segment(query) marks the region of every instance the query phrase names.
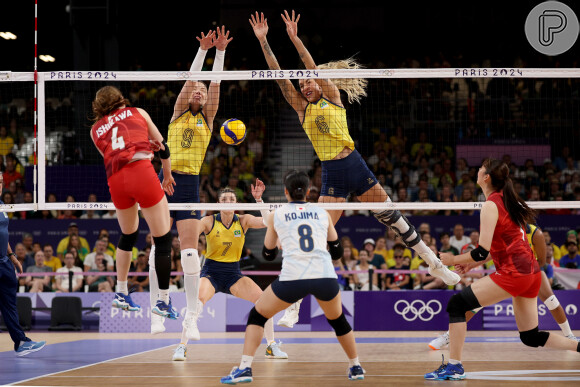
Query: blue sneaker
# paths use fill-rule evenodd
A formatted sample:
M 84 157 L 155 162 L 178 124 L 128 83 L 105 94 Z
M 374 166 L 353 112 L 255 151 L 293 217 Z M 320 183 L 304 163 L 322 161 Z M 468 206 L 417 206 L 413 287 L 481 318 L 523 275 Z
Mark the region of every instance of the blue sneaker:
M 118 308 L 129 311 L 138 311 L 142 308 L 141 307 L 133 302 L 130 295 L 126 295 L 122 293 L 115 293 L 115 297 L 112 303 L 112 306 Z
M 363 380 L 364 378 L 365 371 L 360 365 L 356 365 L 354 366 L 349 368 L 348 376 L 349 380 Z
M 430 380 L 461 380 L 467 378 L 463 368 L 462 364 L 445 364 L 443 359 L 442 363 L 438 369 L 430 373 L 425 374 L 425 379 Z
M 158 300 L 155 307 L 153 308 L 151 312 L 160 316 L 176 320 L 179 316 L 179 315 L 178 311 L 174 308 L 173 307 L 171 303 L 171 299 L 169 299 L 169 304 L 167 304 L 163 301 L 162 300 Z
M 252 372 L 250 367 L 245 368 L 241 370 L 237 367 L 233 367 L 233 368 L 229 375 L 221 378 L 221 384 L 229 384 L 248 383 L 253 381 Z
M 46 342 L 46 341 L 35 342 L 33 341 L 27 341 L 20 344 L 20 345 L 16 351 L 16 355 L 19 356 L 25 356 L 29 354 L 40 350 L 45 346 Z

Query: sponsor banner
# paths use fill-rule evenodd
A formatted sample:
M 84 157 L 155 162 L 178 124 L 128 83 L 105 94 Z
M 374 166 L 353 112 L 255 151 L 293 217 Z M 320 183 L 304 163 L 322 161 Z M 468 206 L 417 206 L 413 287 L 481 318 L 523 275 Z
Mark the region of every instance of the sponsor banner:
M 512 302 L 511 298 L 483 309 L 483 328 L 486 330 L 517 330 Z M 580 290 L 556 290 L 554 293 L 567 316 L 571 329 L 580 329 L 580 315 L 578 312 L 580 308 Z M 538 299 L 538 314 L 539 328 L 545 330 L 561 330 L 546 305 Z
M 104 333 L 125 332 L 137 332 L 150 333 L 150 321 L 151 311 L 149 293 L 133 293 L 131 296 L 134 302 L 142 306 L 141 311 L 137 312 L 130 312 L 112 307 L 112 301 L 114 297 L 114 293 L 101 293 L 102 297 L 101 302 L 101 307 L 99 331 Z M 198 322 L 198 327 L 201 332 L 222 332 L 226 331 L 226 295 L 222 294 L 216 294 L 204 307 L 200 315 Z M 178 292 L 171 295 L 172 304 L 179 312 L 181 316 L 177 320 L 165 319 L 166 332 L 181 332 L 183 317 L 186 312 L 186 298 L 184 292 Z

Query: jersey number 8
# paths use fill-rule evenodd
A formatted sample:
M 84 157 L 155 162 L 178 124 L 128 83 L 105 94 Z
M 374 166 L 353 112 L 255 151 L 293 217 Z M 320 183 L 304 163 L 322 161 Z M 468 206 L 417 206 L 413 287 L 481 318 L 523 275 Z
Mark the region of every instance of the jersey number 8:
M 313 250 L 314 246 L 314 242 L 312 238 L 312 228 L 308 225 L 301 225 L 298 227 L 299 241 L 300 247 L 302 251 L 307 252 L 309 252 Z

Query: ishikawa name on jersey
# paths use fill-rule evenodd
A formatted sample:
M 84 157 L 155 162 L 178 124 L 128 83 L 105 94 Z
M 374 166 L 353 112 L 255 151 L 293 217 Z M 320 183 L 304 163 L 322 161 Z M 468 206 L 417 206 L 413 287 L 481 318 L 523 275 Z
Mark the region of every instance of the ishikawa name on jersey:
M 328 230 L 330 220 L 327 212 L 323 209 L 309 203 L 299 202 L 291 202 L 275 210 L 274 226 L 282 246 L 283 256 L 282 268 L 279 280 L 284 281 L 323 278 L 337 278 L 327 246 Z

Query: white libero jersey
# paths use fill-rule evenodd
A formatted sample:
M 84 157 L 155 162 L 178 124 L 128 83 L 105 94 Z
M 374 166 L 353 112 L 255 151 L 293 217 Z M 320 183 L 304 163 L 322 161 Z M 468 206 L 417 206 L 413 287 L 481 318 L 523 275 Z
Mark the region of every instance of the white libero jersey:
M 284 281 L 324 278 L 337 278 L 330 254 L 327 250 L 328 229 L 330 220 L 328 214 L 325 210 L 310 203 L 291 202 L 275 210 L 274 221 L 274 227 L 281 243 L 283 256 L 282 268 L 279 280 Z

